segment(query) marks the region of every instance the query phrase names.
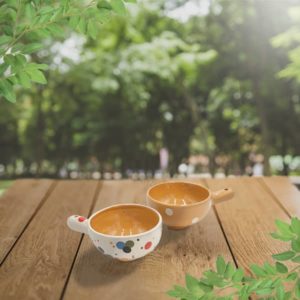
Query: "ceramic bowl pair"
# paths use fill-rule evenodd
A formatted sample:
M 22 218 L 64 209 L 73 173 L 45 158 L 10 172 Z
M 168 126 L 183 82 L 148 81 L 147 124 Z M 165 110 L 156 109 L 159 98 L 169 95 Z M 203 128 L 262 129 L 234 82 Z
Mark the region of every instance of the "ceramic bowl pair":
M 207 215 L 213 203 L 229 199 L 233 196 L 232 190 L 227 188 L 214 192 L 199 184 L 184 182 L 165 182 L 150 187 L 147 193 L 148 206 L 130 203 L 114 205 L 103 209 L 95 213 L 88 219 L 77 215 L 69 217 L 67 223 L 71 229 L 82 233 L 88 234 L 92 241 L 99 251 L 116 259 L 123 261 L 128 261 L 137 259 L 146 255 L 155 249 L 161 238 L 163 221 L 170 229 L 183 229 L 197 223 Z

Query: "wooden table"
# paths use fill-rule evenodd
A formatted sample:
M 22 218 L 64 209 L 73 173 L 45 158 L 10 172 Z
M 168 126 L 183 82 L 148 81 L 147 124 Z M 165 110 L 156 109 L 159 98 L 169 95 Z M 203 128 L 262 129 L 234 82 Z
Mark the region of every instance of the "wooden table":
M 112 204 L 123 202 L 145 203 L 145 192 L 155 181 L 103 181 L 81 180 L 74 181 L 34 180 L 17 180 L 13 185 L 0 199 L 0 299 L 51 299 L 144 300 L 171 299 L 164 293 L 175 284 L 183 284 L 185 272 L 199 277 L 203 271 L 214 266 L 216 258 L 220 254 L 247 270 L 251 263 L 261 263 L 269 259 L 272 253 L 284 251 L 287 247 L 284 243 L 272 239 L 269 234 L 274 230 L 274 219 L 288 220 L 292 216 L 300 216 L 300 193 L 285 177 L 243 178 L 197 180 L 213 190 L 229 186 L 236 192 L 233 200 L 217 204 L 203 221 L 183 231 L 170 231 L 164 227 L 162 239 L 157 249 L 147 256 L 139 260 L 127 263 L 116 261 L 100 254 L 92 244 L 88 237 L 69 230 L 66 225 L 66 220 L 69 215 L 76 214 L 87 216 L 99 209 Z

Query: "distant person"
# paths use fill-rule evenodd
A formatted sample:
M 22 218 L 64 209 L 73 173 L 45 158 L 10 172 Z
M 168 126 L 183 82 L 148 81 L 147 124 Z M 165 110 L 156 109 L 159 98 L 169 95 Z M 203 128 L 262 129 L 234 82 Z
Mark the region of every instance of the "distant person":
M 262 163 L 260 162 L 256 162 L 253 167 L 253 176 L 263 176 L 263 171 L 264 167 Z

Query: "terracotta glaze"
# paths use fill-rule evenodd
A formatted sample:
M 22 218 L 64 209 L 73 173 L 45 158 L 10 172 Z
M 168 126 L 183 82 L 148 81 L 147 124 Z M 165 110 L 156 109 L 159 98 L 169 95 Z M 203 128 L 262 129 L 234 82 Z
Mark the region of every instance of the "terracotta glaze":
M 91 220 L 91 227 L 96 231 L 104 234 L 122 236 L 137 234 L 142 233 L 149 230 L 154 227 L 159 222 L 159 218 L 157 214 L 151 210 L 145 208 L 145 207 L 130 205 L 121 205 L 123 206 L 118 206 L 107 209 L 95 215 Z
M 160 183 L 151 187 L 147 193 L 147 198 L 149 206 L 159 211 L 162 216 L 164 223 L 171 229 L 182 229 L 197 223 L 207 215 L 213 203 L 219 202 L 224 200 L 228 200 L 233 197 L 233 192 L 230 188 L 225 188 L 216 192 L 212 192 L 204 186 L 198 184 L 187 182 L 176 182 L 170 181 L 168 182 Z

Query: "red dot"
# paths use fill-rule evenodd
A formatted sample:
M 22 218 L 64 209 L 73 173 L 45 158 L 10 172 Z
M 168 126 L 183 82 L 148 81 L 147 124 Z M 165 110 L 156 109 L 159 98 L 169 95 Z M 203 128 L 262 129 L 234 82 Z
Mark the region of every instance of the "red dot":
M 82 222 L 86 220 L 86 218 L 84 217 L 79 217 L 78 220 L 80 222 Z
M 150 241 L 146 243 L 144 248 L 147 250 L 148 249 L 152 246 L 152 241 L 151 243 Z

